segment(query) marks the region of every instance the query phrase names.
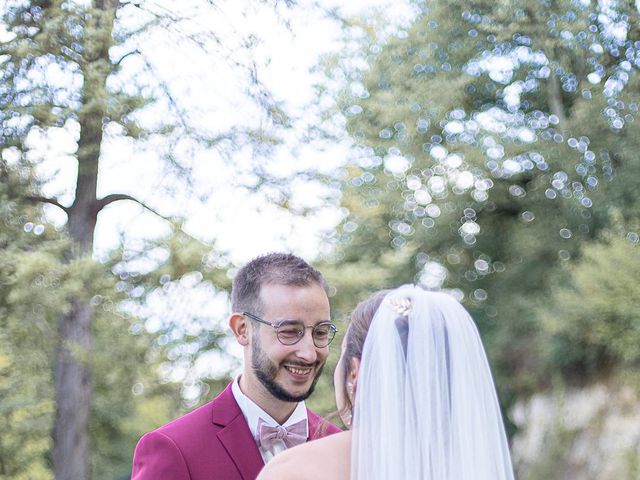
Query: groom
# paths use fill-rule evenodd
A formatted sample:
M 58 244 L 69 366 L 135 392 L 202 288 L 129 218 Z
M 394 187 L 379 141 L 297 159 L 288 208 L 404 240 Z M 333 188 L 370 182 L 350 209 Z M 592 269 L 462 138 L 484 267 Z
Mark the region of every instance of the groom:
M 304 401 L 313 391 L 328 355 L 328 346 L 335 334 L 335 325 L 329 321 L 330 311 L 325 282 L 321 274 L 300 258 L 290 254 L 272 253 L 255 259 L 241 269 L 234 279 L 232 289 L 232 310 L 228 323 L 238 342 L 244 348 L 244 366 L 242 374 L 211 402 L 143 436 L 136 447 L 133 462 L 132 480 L 213 480 L 253 480 L 261 469 L 273 456 L 291 446 L 338 432 L 338 428 L 324 420 L 306 408 Z

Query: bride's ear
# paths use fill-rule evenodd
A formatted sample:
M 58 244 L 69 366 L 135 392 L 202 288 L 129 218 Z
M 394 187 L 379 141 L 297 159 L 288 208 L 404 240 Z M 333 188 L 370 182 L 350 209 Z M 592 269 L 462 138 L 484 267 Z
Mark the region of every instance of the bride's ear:
M 357 388 L 357 383 L 359 371 L 360 361 L 358 358 L 352 357 L 350 364 L 349 372 L 347 376 L 347 383 L 351 388 L 348 389 L 348 393 L 350 394 L 350 400 L 353 405 Z

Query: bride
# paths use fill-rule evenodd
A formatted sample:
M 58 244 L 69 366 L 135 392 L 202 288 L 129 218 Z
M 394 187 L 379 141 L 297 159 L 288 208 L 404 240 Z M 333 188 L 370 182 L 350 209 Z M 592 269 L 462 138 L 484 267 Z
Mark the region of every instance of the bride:
M 334 375 L 337 407 L 344 423 L 350 430 L 290 449 L 278 455 L 263 470 L 257 480 L 317 479 L 388 480 L 404 479 L 455 480 L 513 480 L 513 474 L 507 442 L 493 381 L 481 341 L 472 318 L 455 299 L 444 293 L 428 292 L 413 286 L 404 286 L 392 291 L 379 292 L 359 304 L 354 311 L 342 345 L 342 353 Z

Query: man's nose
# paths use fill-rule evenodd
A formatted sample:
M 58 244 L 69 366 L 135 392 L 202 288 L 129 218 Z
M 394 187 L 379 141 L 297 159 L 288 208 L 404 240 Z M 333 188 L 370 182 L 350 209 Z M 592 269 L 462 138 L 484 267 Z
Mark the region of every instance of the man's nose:
M 297 356 L 304 361 L 308 363 L 314 363 L 317 359 L 317 351 L 315 345 L 313 341 L 313 333 L 312 329 L 306 328 L 303 336 L 300 340 L 296 345 L 298 346 L 297 352 Z

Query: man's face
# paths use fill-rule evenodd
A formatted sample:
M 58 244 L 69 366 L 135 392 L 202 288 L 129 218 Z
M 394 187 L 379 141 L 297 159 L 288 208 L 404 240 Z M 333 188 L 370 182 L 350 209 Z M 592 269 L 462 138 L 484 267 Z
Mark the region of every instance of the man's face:
M 304 336 L 295 345 L 283 345 L 277 338 L 275 329 L 270 326 L 253 322 L 250 346 L 251 370 L 261 385 L 274 397 L 282 401 L 297 402 L 307 398 L 313 391 L 328 355 L 329 347 L 318 348 L 314 345 L 310 329 L 306 329 Z M 326 293 L 320 285 L 315 283 L 302 287 L 271 284 L 262 286 L 260 296 L 264 308 L 261 317 L 268 322 L 274 323 L 284 320 L 297 320 L 309 326 L 329 320 L 330 312 L 329 302 Z

